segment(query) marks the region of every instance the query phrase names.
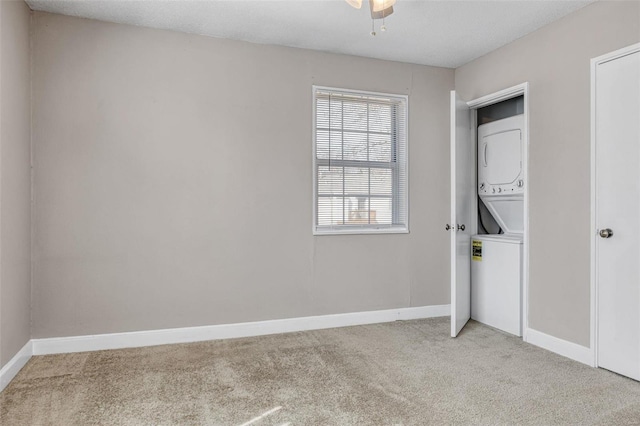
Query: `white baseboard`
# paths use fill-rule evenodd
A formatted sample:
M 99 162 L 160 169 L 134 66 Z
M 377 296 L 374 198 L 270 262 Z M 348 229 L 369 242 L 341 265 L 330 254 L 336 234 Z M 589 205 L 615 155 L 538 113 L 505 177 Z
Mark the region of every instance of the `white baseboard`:
M 0 392 L 4 389 L 33 355 L 41 355 L 139 347 L 266 335 L 272 334 L 360 325 L 446 316 L 450 316 L 450 304 L 429 306 L 316 316 L 231 324 L 106 334 L 55 338 L 31 339 L 0 371 Z M 528 327 L 524 332 L 524 340 L 529 343 L 590 366 L 594 366 L 593 351 L 589 348 L 551 336 Z
M 450 304 L 429 306 L 393 309 L 284 319 L 208 326 L 93 335 L 55 338 L 33 339 L 33 355 L 41 355 L 139 347 L 245 337 L 301 331 L 323 329 L 359 325 L 444 316 L 450 316 Z
M 524 341 L 555 353 L 590 366 L 594 366 L 594 358 L 592 349 L 552 336 L 530 328 L 526 330 Z
M 418 307 L 413 307 L 407 308 L 397 309 L 398 317 L 394 320 L 409 320 L 429 318 L 449 316 L 451 315 L 451 308 L 449 304 L 445 305 L 437 305 Z
M 0 393 L 6 387 L 17 374 L 26 364 L 32 356 L 32 342 L 28 341 L 23 347 L 0 371 Z

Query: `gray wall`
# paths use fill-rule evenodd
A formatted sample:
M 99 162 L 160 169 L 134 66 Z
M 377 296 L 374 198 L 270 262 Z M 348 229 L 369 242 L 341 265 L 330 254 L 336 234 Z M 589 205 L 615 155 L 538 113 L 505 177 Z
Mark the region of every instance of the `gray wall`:
M 530 255 L 529 326 L 536 330 L 585 346 L 590 344 L 590 74 L 590 59 L 640 41 L 640 2 L 607 2 L 594 3 L 556 22 L 457 69 L 455 82 L 456 88 L 464 99 L 470 100 L 525 81 L 530 82 Z
M 31 232 L 30 209 L 30 113 L 30 61 L 29 40 L 31 15 L 29 9 L 23 1 L 0 1 L 0 367 L 6 364 L 30 339 L 30 239 Z
M 35 229 L 33 297 L 34 338 L 215 324 L 449 303 L 447 233 L 440 231 L 448 215 L 448 184 L 449 91 L 453 88 L 454 74 L 451 70 L 254 44 L 99 22 L 36 12 L 34 16 L 33 60 Z M 410 96 L 410 235 L 312 236 L 311 88 L 313 84 L 405 94 Z

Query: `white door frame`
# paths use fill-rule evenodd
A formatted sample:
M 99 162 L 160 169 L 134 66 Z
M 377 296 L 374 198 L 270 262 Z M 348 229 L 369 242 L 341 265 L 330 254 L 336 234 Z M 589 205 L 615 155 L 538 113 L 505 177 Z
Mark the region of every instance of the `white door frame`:
M 475 110 L 487 106 L 522 95 L 524 96 L 524 125 L 523 140 L 525 149 L 523 153 L 524 185 L 524 221 L 523 244 L 523 269 L 522 274 L 523 288 L 522 290 L 523 294 L 522 299 L 523 341 L 527 342 L 528 330 L 528 306 L 529 272 L 529 97 L 528 93 L 529 89 L 529 83 L 525 82 L 485 96 L 476 99 L 468 102 L 467 105 L 473 110 L 472 117 L 473 126 L 477 128 L 477 114 Z M 477 131 L 473 131 L 473 140 L 474 146 L 477 146 Z
M 590 285 L 590 298 L 591 302 L 590 311 L 590 346 L 593 354 L 592 363 L 592 367 L 598 367 L 597 351 L 598 347 L 598 335 L 597 331 L 598 317 L 598 301 L 597 262 L 596 239 L 597 235 L 596 198 L 596 174 L 597 170 L 596 145 L 596 101 L 595 97 L 596 89 L 596 72 L 597 66 L 612 60 L 640 51 L 640 42 L 592 59 L 591 60 L 591 122 L 590 126 L 591 152 L 591 166 L 590 164 L 591 186 L 590 192 L 591 204 L 590 208 L 591 218 L 590 241 L 591 258 Z

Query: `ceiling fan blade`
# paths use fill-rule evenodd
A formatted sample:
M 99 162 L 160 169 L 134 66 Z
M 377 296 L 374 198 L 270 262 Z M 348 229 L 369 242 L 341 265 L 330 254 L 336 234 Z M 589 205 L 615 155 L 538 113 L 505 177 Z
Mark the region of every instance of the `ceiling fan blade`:
M 348 4 L 357 9 L 360 9 L 362 5 L 362 0 L 345 0 Z

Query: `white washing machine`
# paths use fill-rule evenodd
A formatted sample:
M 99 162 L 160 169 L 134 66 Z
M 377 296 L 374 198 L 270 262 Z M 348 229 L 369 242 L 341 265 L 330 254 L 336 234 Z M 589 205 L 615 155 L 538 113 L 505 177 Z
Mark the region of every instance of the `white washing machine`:
M 497 235 L 485 234 L 472 236 L 471 293 L 471 318 L 479 322 L 518 336 L 522 336 L 522 237 L 515 235 Z
M 472 237 L 472 254 L 471 277 L 472 298 L 471 317 L 475 320 L 518 336 L 522 336 L 522 254 L 524 223 L 524 175 L 523 160 L 524 144 L 523 140 L 524 124 L 524 115 L 518 115 L 483 125 L 478 127 L 478 195 L 504 233 L 476 235 Z

